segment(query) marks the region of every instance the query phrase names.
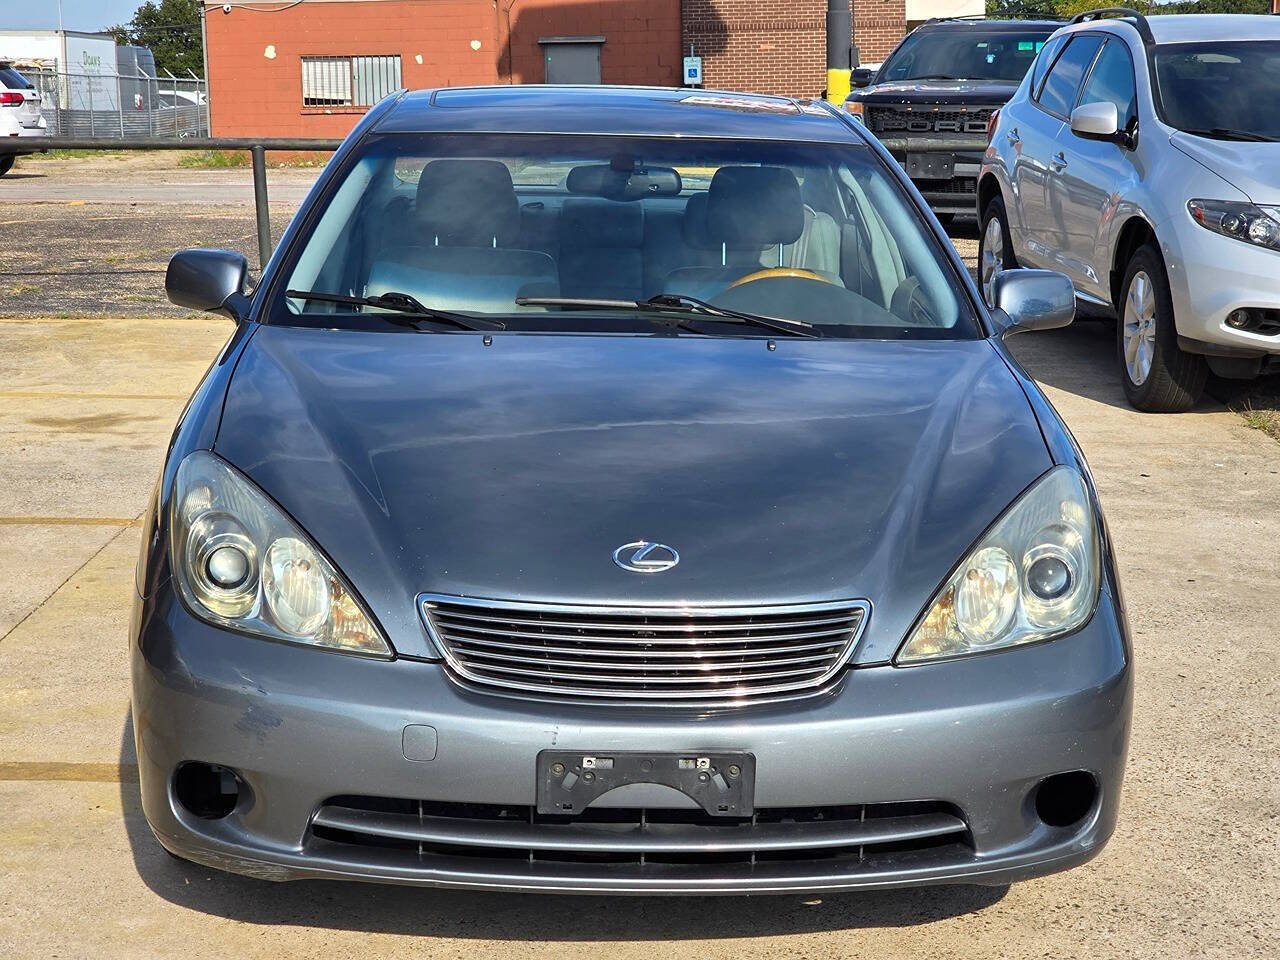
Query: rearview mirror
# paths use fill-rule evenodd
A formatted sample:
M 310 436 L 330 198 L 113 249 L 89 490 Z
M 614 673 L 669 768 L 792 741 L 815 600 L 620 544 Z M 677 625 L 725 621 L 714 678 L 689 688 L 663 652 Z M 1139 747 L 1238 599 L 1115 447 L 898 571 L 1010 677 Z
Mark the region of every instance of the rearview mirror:
M 1079 106 L 1072 111 L 1070 118 L 1070 129 L 1075 135 L 1085 139 L 1117 143 L 1122 143 L 1127 139 L 1120 130 L 1118 112 L 1114 102 L 1096 102 Z
M 600 197 L 620 201 L 633 201 L 655 196 L 670 197 L 679 196 L 683 188 L 681 177 L 674 168 L 658 166 L 629 166 L 619 161 L 612 164 L 597 164 L 576 166 L 569 171 L 566 180 L 566 188 L 570 193 Z
M 173 255 L 168 265 L 165 281 L 165 290 L 169 300 L 176 305 L 196 310 L 219 313 L 239 322 L 245 317 L 249 300 L 246 294 L 248 275 L 248 261 L 241 253 L 224 250 L 195 248 L 180 251 Z
M 875 72 L 868 68 L 856 68 L 851 71 L 850 81 L 852 89 L 860 89 L 870 85 Z
M 994 314 L 1001 337 L 1017 333 L 1055 329 L 1067 326 L 1073 321 L 1075 313 L 1075 296 L 1072 284 L 1068 277 L 1055 271 L 1019 268 L 1003 271 L 993 279 Z

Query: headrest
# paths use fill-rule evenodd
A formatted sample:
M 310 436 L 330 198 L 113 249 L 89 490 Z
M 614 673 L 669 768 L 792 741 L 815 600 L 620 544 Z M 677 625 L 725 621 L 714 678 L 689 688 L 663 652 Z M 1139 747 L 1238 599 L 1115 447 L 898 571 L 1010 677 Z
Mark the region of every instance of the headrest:
M 584 247 L 642 247 L 644 238 L 643 210 L 639 203 L 590 199 L 568 199 L 563 202 L 559 219 L 561 246 Z
M 687 200 L 682 222 L 682 232 L 684 241 L 687 246 L 694 249 L 719 249 L 719 244 L 711 240 L 708 232 L 707 217 L 708 195 L 704 192 L 694 194 Z
M 798 181 L 792 172 L 785 167 L 721 167 L 713 177 L 708 194 L 706 217 L 709 237 L 716 244 L 724 243 L 731 247 L 762 246 L 793 243 L 802 235 L 804 227 L 804 208 Z
M 493 246 L 509 246 L 518 235 L 520 223 L 519 207 L 510 173 L 505 164 L 495 160 L 471 159 L 438 159 L 427 164 L 420 177 L 417 190 L 416 214 L 421 230 L 427 239 L 436 238 L 441 246 Z

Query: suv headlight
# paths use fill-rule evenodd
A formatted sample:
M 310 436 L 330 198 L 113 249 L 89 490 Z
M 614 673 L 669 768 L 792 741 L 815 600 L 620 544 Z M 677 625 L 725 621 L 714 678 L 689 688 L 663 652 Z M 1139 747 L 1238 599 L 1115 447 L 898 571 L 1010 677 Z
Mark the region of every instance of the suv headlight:
M 171 558 L 182 594 L 193 613 L 214 624 L 283 641 L 384 658 L 392 656 L 391 648 L 338 571 L 285 514 L 248 479 L 211 452 L 195 451 L 179 464 L 171 508 Z
M 1084 479 L 1076 469 L 1063 466 L 1049 471 L 1006 510 L 949 577 L 894 659 L 900 665 L 957 657 L 1044 640 L 1073 631 L 1085 623 L 1094 609 L 1100 585 L 1100 540 Z
M 1258 246 L 1280 250 L 1280 207 L 1262 206 L 1244 202 L 1192 199 L 1187 205 L 1192 218 L 1200 225 L 1216 233 Z

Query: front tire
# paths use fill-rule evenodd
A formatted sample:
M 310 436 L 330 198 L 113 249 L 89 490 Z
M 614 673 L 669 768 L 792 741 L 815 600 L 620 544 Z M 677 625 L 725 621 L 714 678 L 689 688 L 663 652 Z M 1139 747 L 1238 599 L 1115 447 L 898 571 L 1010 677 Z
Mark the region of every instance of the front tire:
M 12 155 L 7 155 L 0 158 L 0 177 L 1 177 L 8 173 L 12 168 L 16 158 Z
M 1179 349 L 1169 286 L 1162 258 L 1154 245 L 1146 244 L 1132 256 L 1126 269 L 1117 310 L 1117 347 L 1122 382 L 1127 399 L 1135 408 L 1148 412 L 1183 412 L 1192 408 L 1202 395 L 1207 375 L 1207 366 L 1203 358 Z
M 989 202 L 982 216 L 978 253 L 978 279 L 983 298 L 988 307 L 994 308 L 994 278 L 1006 270 L 1017 268 L 1018 264 L 1013 249 L 1008 227 L 1008 217 L 1002 196 L 997 194 Z

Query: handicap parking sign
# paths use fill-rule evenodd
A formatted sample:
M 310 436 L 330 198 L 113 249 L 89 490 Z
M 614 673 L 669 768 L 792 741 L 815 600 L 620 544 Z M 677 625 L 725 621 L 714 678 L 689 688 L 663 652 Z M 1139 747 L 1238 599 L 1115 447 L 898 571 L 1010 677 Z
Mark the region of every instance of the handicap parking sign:
M 699 86 L 703 83 L 702 76 L 702 58 L 695 56 L 684 57 L 684 84 L 691 86 Z

